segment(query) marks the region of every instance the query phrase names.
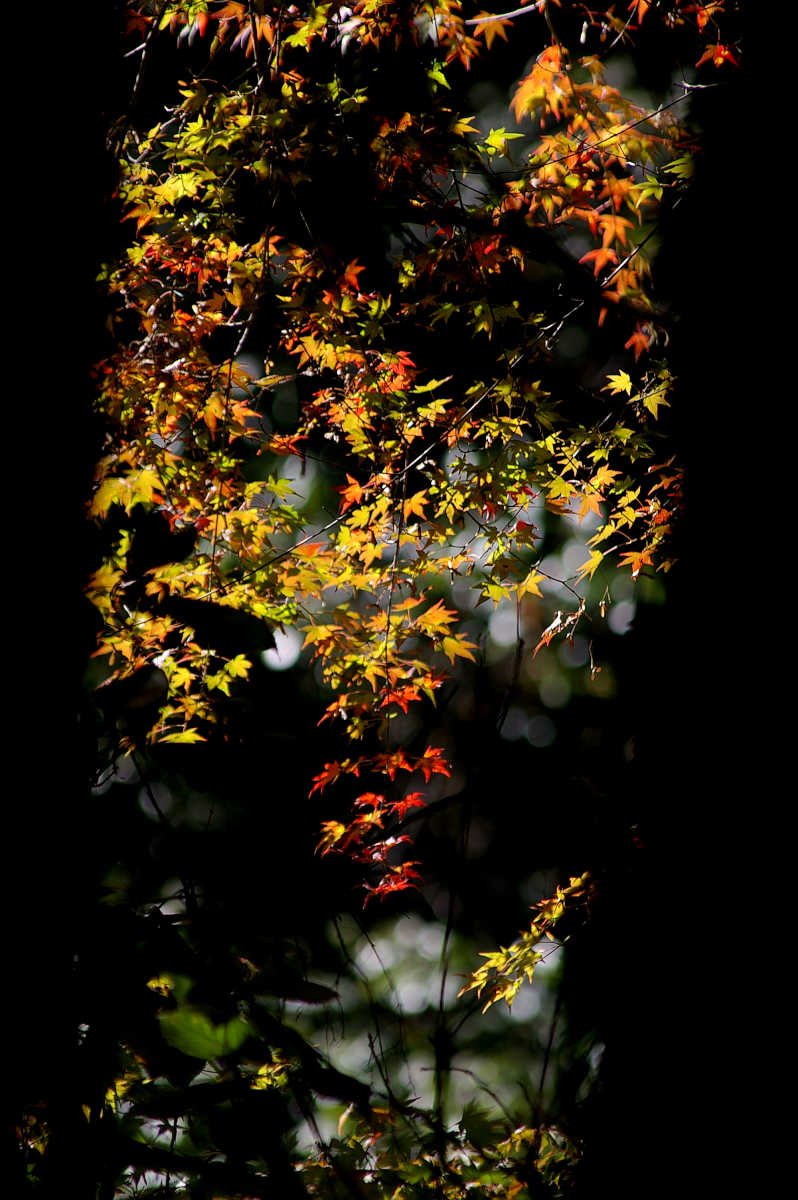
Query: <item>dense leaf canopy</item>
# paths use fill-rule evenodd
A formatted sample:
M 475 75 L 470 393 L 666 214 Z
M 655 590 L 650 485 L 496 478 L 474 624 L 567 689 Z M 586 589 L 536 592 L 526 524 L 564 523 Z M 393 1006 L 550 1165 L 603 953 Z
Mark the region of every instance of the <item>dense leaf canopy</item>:
M 97 872 L 98 916 L 77 953 L 81 1070 L 76 1126 L 86 1181 L 103 1195 L 458 1197 L 566 1197 L 577 1189 L 583 1148 L 577 1112 L 600 1061 L 574 1006 L 554 1085 L 549 1067 L 562 997 L 543 987 L 537 1048 L 521 1050 L 510 1007 L 601 902 L 593 852 L 563 838 L 569 815 L 539 817 L 532 923 L 477 959 L 472 939 L 496 933 L 465 881 L 480 818 L 474 760 L 501 802 L 490 746 L 546 751 L 569 694 L 588 711 L 616 694 L 612 643 L 638 602 L 660 603 L 675 556 L 684 475 L 671 427 L 679 392 L 670 351 L 675 315 L 657 281 L 663 226 L 688 192 L 701 141 L 686 115 L 694 92 L 718 86 L 739 67 L 739 15 L 733 2 L 606 5 L 540 0 L 502 16 L 446 0 L 289 4 L 260 0 L 136 0 L 122 14 L 128 105 L 109 119 L 120 246 L 100 272 L 107 313 L 105 353 L 94 369 L 99 456 L 90 508 L 94 559 L 88 591 L 97 632 L 83 726 L 99 748 L 92 796 L 112 834 Z M 400 954 L 385 932 L 385 913 L 418 940 L 430 913 L 440 919 L 438 994 L 403 1022 L 372 953 Z M 43 1105 L 24 1113 L 22 1132 L 29 1186 L 50 1186 L 67 1158 L 60 1119 Z M 483 1037 L 486 1057 L 529 1053 L 540 1082 L 517 1103 L 452 1075 L 473 1076 Z M 454 1067 L 455 1036 L 466 1019 L 482 1028 Z M 523 875 L 502 843 L 508 895 Z M 272 785 L 266 806 L 253 793 L 264 773 Z M 411 1065 L 429 1073 L 429 1087 L 411 1083 Z

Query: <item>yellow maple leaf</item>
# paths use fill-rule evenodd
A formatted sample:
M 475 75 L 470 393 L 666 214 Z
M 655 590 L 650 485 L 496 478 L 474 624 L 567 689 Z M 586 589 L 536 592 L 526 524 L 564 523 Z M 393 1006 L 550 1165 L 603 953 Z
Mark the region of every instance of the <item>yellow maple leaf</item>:
M 558 501 L 565 502 L 569 500 L 576 490 L 573 484 L 570 483 L 560 476 L 556 476 L 547 490 L 547 499 L 551 502 L 556 504 Z
M 593 550 L 590 554 L 590 558 L 580 568 L 576 580 L 577 583 L 586 576 L 593 577 L 596 570 L 602 561 L 604 556 L 603 552 L 599 550 Z
M 161 485 L 157 474 L 149 468 L 145 468 L 137 476 L 133 475 L 127 476 L 131 489 L 131 496 L 128 506 L 128 512 L 136 502 L 150 503 L 155 499 L 161 499 L 158 495 Z
M 474 116 L 460 118 L 452 125 L 451 130 L 453 133 L 463 135 L 471 133 L 475 134 L 480 131 L 473 126 L 472 122 L 477 118 Z
M 471 651 L 477 648 L 476 644 L 467 640 L 463 635 L 448 637 L 442 638 L 442 648 L 444 653 L 453 665 L 455 657 L 463 657 L 475 662 L 476 660 Z
M 105 517 L 112 503 L 117 502 L 126 506 L 130 495 L 130 488 L 127 480 L 119 477 L 108 477 L 102 482 L 93 499 L 90 510 L 91 515 Z
M 543 594 L 539 586 L 539 582 L 545 577 L 533 568 L 522 582 L 518 585 L 518 593 L 519 597 L 527 594 L 535 595 L 541 597 Z
M 417 618 L 417 622 L 427 634 L 431 635 L 447 628 L 456 618 L 456 613 L 452 610 L 445 608 L 442 598 Z
M 612 394 L 617 394 L 623 392 L 631 396 L 632 388 L 632 381 L 629 375 L 625 371 L 621 371 L 615 375 L 608 375 L 609 383 L 601 390 L 608 391 Z
M 669 402 L 665 398 L 667 387 L 663 385 L 647 396 L 642 397 L 644 406 L 652 415 L 656 420 L 658 417 L 658 409 L 660 406 L 669 407 Z
M 497 35 L 507 42 L 506 28 L 512 28 L 512 21 L 484 12 L 480 12 L 475 19 L 476 26 L 474 33 L 476 37 L 484 35 L 487 47 L 489 51 Z

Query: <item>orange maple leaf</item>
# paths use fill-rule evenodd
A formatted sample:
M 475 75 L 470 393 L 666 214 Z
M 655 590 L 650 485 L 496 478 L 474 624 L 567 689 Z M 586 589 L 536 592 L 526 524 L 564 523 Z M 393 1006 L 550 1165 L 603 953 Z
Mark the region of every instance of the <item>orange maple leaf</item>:
M 474 19 L 475 26 L 474 37 L 484 36 L 487 50 L 490 50 L 493 42 L 497 36 L 508 41 L 505 27 L 512 28 L 512 21 L 481 11 Z
M 718 43 L 709 45 L 695 65 L 697 67 L 708 61 L 712 61 L 716 68 L 722 66 L 724 62 L 731 62 L 734 66 L 739 66 L 739 62 L 728 46 Z
M 365 270 L 364 266 L 358 265 L 358 260 L 354 258 L 347 266 L 342 277 L 344 282 L 357 291 L 359 291 L 359 285 L 357 276 Z
M 619 562 L 619 566 L 632 566 L 632 579 L 634 579 L 638 577 L 643 565 L 652 565 L 651 550 L 645 549 L 639 552 L 628 551 L 623 554 Z
M 412 684 L 407 684 L 387 690 L 380 702 L 380 707 L 384 708 L 395 702 L 406 714 L 410 702 L 420 699 L 420 693 L 418 687 Z
M 603 267 L 608 263 L 617 264 L 617 255 L 613 249 L 603 246 L 590 251 L 579 259 L 580 264 L 593 260 L 594 275 L 597 276 Z
M 337 489 L 342 496 L 341 511 L 343 513 L 355 503 L 359 503 L 364 494 L 364 488 L 360 485 L 356 479 L 347 472 L 347 478 L 349 485 Z
M 321 791 L 330 783 L 335 781 L 343 775 L 349 773 L 359 776 L 360 762 L 346 759 L 341 762 L 334 761 L 326 763 L 322 771 L 313 777 L 313 786 L 309 792 L 309 796 L 313 795 L 316 790 Z
M 443 749 L 439 747 L 428 747 L 418 760 L 415 769 L 422 772 L 427 783 L 433 774 L 441 774 L 447 777 L 451 776 L 451 770 L 447 761 L 444 757 Z
M 400 768 L 411 773 L 414 769 L 407 759 L 402 750 L 398 750 L 388 754 L 384 754 L 375 756 L 374 760 L 374 766 L 385 770 L 392 782 Z
M 404 501 L 403 506 L 403 518 L 406 522 L 408 517 L 414 514 L 424 519 L 424 507 L 428 502 L 425 498 L 426 491 L 420 491 Z
M 638 324 L 634 332 L 626 342 L 624 348 L 627 349 L 633 349 L 634 353 L 635 361 L 637 361 L 643 352 L 647 352 L 650 346 L 650 337 L 643 327 Z

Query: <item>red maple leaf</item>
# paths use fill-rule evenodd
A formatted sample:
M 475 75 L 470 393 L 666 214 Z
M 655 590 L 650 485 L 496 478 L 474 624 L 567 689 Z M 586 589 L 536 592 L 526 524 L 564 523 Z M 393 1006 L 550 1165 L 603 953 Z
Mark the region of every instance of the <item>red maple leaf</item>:
M 716 68 L 722 66 L 724 62 L 731 62 L 734 66 L 739 66 L 739 62 L 732 52 L 729 47 L 719 43 L 709 45 L 703 54 L 696 63 L 697 67 L 708 61 L 712 61 Z
M 375 810 L 383 805 L 385 799 L 384 795 L 367 792 L 358 797 L 354 802 L 356 807 L 366 807 L 370 806 Z
M 375 886 L 363 885 L 367 893 L 365 904 L 371 899 L 375 897 L 383 898 L 391 893 L 416 886 L 414 880 L 422 878 L 418 872 L 413 869 L 419 862 L 408 862 L 395 867 L 389 868 L 389 873 Z
M 360 291 L 357 276 L 365 270 L 365 267 L 358 265 L 358 260 L 354 258 L 347 266 L 342 277 L 345 282 L 356 291 Z
M 417 761 L 415 770 L 420 770 L 424 775 L 425 781 L 429 781 L 433 774 L 441 774 L 448 777 L 452 774 L 450 767 L 444 756 L 443 748 L 437 747 L 428 747 Z
M 426 801 L 423 796 L 423 793 L 417 791 L 409 793 L 401 800 L 390 803 L 390 811 L 392 815 L 396 815 L 400 820 L 404 818 L 408 809 L 426 806 Z

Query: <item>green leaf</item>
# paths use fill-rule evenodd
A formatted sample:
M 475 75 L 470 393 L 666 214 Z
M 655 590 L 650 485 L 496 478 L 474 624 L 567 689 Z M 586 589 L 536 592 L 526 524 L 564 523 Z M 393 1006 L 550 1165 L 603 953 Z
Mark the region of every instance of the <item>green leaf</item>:
M 488 147 L 491 154 L 507 155 L 507 142 L 511 139 L 516 139 L 524 136 L 519 133 L 509 133 L 503 128 L 495 129 L 491 128 L 489 135 L 484 139 L 484 144 Z
M 428 77 L 432 80 L 438 83 L 449 90 L 450 86 L 444 75 L 442 67 L 440 64 L 434 64 L 427 72 Z
M 664 171 L 672 174 L 681 179 L 688 179 L 692 177 L 694 170 L 694 162 L 691 156 L 684 156 L 674 160 L 663 168 Z
M 245 1018 L 236 1017 L 225 1023 L 216 1026 L 202 1010 L 188 1006 L 176 1010 L 159 1013 L 159 1020 L 164 1040 L 171 1046 L 189 1056 L 206 1060 L 229 1054 L 238 1049 L 255 1031 Z
M 461 1120 L 459 1124 L 467 1139 L 471 1144 L 477 1147 L 489 1146 L 495 1143 L 502 1130 L 502 1123 L 474 1101 L 469 1101 L 464 1108 Z
M 194 729 L 188 729 L 166 735 L 157 739 L 161 742 L 180 743 L 194 743 L 208 740 Z

